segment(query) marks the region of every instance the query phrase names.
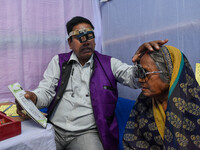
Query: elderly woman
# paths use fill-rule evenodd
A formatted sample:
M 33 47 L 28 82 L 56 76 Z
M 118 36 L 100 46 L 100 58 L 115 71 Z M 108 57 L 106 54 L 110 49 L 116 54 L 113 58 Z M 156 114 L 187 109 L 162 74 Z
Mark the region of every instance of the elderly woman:
M 174 47 L 170 46 L 162 46 L 160 50 L 149 53 L 145 53 L 141 58 L 138 65 L 138 77 L 142 88 L 142 92 L 139 96 L 131 112 L 124 132 L 123 143 L 124 150 L 130 149 L 143 150 L 164 150 L 162 149 L 171 150 L 193 150 L 200 149 L 200 88 L 196 80 L 191 67 L 187 59 L 181 51 Z

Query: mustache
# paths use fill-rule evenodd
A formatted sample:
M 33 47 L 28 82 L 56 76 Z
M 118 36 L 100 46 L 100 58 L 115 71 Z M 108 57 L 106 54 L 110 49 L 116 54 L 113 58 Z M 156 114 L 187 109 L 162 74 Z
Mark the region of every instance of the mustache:
M 82 51 L 87 50 L 85 49 L 89 50 L 88 49 L 92 51 L 92 48 L 88 46 L 83 46 L 79 49 Z

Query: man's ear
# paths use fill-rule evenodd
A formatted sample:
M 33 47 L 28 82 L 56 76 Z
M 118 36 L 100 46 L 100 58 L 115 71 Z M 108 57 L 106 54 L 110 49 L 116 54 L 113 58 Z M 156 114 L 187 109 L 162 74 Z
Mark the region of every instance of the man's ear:
M 71 46 L 72 38 L 68 38 L 68 44 L 70 49 L 72 49 Z

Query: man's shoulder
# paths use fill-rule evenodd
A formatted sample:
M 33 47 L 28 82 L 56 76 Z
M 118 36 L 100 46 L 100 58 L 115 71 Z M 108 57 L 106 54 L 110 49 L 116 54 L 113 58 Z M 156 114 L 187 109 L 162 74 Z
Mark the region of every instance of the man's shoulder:
M 59 60 L 60 61 L 68 61 L 72 53 L 72 51 L 67 53 L 62 53 L 58 54 Z
M 56 54 L 60 57 L 70 55 L 71 55 L 72 51 L 69 52 Z
M 104 54 L 101 53 L 97 51 L 95 51 L 95 54 L 99 57 L 111 58 L 111 56 Z

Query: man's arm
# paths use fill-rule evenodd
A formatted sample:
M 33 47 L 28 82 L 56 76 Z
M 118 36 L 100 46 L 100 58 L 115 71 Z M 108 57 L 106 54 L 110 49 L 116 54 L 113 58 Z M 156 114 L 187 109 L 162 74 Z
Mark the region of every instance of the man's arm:
M 37 97 L 37 101 L 36 105 L 39 109 L 42 108 L 49 106 L 49 105 L 53 99 L 56 94 L 56 92 L 55 90 L 58 84 L 58 81 L 60 77 L 60 73 L 59 60 L 58 55 L 57 55 L 53 57 L 44 73 L 43 78 L 40 82 L 38 88 L 33 91 L 32 91 Z
M 35 105 L 40 109 L 48 106 L 55 95 L 56 93 L 55 89 L 57 85 L 59 77 L 60 77 L 60 70 L 58 62 L 58 56 L 54 56 L 44 73 L 44 77 L 42 81 L 40 81 L 38 88 L 31 92 L 30 91 L 26 91 L 25 98 L 32 100 Z M 21 116 L 25 118 L 26 116 L 23 112 L 21 107 L 16 100 L 17 108 L 17 113 Z

